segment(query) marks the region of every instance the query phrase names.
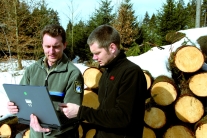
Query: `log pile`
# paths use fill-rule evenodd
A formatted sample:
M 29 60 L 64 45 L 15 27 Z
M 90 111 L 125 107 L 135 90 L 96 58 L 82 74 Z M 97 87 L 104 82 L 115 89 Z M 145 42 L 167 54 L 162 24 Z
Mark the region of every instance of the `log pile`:
M 194 46 L 188 45 L 179 47 L 175 52 L 172 52 L 169 58 L 169 68 L 172 72 L 172 78 L 165 76 L 160 76 L 155 78 L 150 88 L 149 92 L 151 96 L 146 101 L 146 108 L 144 121 L 145 121 L 146 126 L 154 131 L 157 137 L 170 138 L 168 137 L 181 138 L 203 138 L 207 137 L 207 111 L 204 110 L 207 106 L 207 76 L 206 71 L 202 71 L 201 68 L 204 63 L 204 56 L 201 50 Z
M 143 133 L 143 138 L 161 138 L 159 137 L 167 138 L 171 137 L 178 138 L 203 138 L 207 137 L 207 111 L 205 111 L 207 104 L 207 72 L 200 70 L 205 61 L 204 56 L 201 50 L 196 47 L 192 45 L 185 45 L 180 47 L 174 52 L 172 52 L 169 58 L 169 69 L 172 73 L 172 78 L 164 75 L 161 75 L 155 78 L 153 78 L 147 70 L 143 70 L 146 78 L 147 84 L 148 96 L 146 100 L 146 108 L 144 120 L 145 121 L 145 125 Z M 95 134 L 95 128 L 92 124 L 88 124 L 84 123 L 82 128 L 85 133 L 81 138 L 86 138 L 86 133 L 90 134 L 89 132 L 94 133 L 89 137 L 92 138 Z M 94 92 L 92 88 L 89 89 Z M 91 100 L 92 103 L 95 100 Z

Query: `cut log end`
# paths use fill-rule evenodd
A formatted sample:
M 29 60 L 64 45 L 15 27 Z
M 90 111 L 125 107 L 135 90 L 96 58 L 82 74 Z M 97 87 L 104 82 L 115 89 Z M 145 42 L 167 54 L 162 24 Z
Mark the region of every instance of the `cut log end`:
M 10 126 L 7 124 L 3 124 L 0 128 L 0 136 L 4 138 L 10 138 L 12 133 Z
M 184 72 L 191 73 L 199 70 L 202 66 L 204 62 L 204 57 L 202 53 L 197 47 L 193 46 L 183 46 L 185 47 L 181 47 L 177 52 L 175 56 L 175 61 L 174 61 L 177 68 L 182 71 Z
M 201 125 L 196 129 L 195 134 L 196 138 L 207 138 L 207 124 L 203 124 Z
M 168 128 L 163 137 L 164 138 L 194 138 L 193 132 L 189 129 L 186 127 L 179 125 L 177 126 L 173 126 L 169 128 Z
M 86 133 L 86 137 L 84 138 L 93 138 L 94 137 L 96 133 L 96 129 L 91 129 Z
M 190 78 L 189 85 L 190 90 L 196 95 L 200 97 L 207 97 L 207 72 L 203 73 L 201 73 L 197 74 Z
M 156 103 L 160 105 L 165 106 L 169 105 L 176 100 L 177 96 L 177 92 L 174 86 L 171 84 L 167 82 L 159 82 L 154 85 L 153 86 L 151 89 L 151 95 Z
M 162 128 L 166 123 L 166 118 L 165 114 L 161 109 L 154 107 L 153 107 L 149 110 L 145 110 L 145 114 L 144 119 L 145 123 L 152 128 L 157 129 Z
M 84 95 L 82 105 L 96 109 L 97 109 L 99 105 L 98 96 L 96 93 L 90 90 L 84 90 Z
M 143 133 L 143 137 L 141 138 L 156 138 L 156 136 L 155 132 L 151 129 L 147 127 L 144 127 Z
M 83 74 L 84 82 L 85 85 L 89 88 L 98 88 L 98 84 L 100 79 L 102 75 L 102 73 L 98 68 L 94 68 L 92 67 L 87 69 L 86 69 Z
M 202 103 L 196 98 L 192 96 L 185 96 L 187 95 L 180 97 L 176 102 L 175 107 L 175 111 L 176 115 L 181 121 L 189 123 L 194 123 L 201 119 L 202 115 L 203 117 L 204 112 L 204 108 Z

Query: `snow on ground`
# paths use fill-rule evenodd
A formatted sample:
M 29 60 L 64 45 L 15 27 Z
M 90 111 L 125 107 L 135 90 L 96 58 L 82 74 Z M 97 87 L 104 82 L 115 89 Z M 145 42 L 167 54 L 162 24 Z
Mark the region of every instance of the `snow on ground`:
M 186 41 L 188 45 L 196 45 L 196 47 L 200 48 L 199 44 L 197 43 L 197 39 L 201 36 L 207 35 L 207 27 L 203 28 L 200 28 L 178 31 L 186 34 L 186 37 L 183 38 L 179 41 L 171 45 L 161 46 L 165 49 L 158 49 L 157 47 L 153 47 L 152 49 L 145 53 L 141 55 L 137 56 L 133 56 L 127 57 L 128 59 L 137 64 L 144 70 L 148 70 L 154 78 L 158 77 L 160 75 L 165 75 L 169 77 L 171 77 L 171 72 L 167 69 L 168 65 L 168 59 L 170 55 L 170 53 L 175 51 L 177 48 L 181 46 L 184 41 Z M 13 115 L 9 114 L 6 108 L 6 105 L 9 100 L 2 86 L 3 83 L 7 83 L 18 84 L 20 81 L 26 67 L 30 65 L 36 61 L 32 60 L 22 61 L 22 62 L 24 69 L 22 70 L 17 71 L 16 69 L 17 65 L 17 60 L 11 60 L 7 62 L 0 62 L 0 121 L 12 116 Z M 88 67 L 82 64 L 74 63 L 80 70 L 83 75 L 84 72 Z M 205 63 L 203 67 L 207 69 L 207 65 Z
M 165 49 L 160 49 L 156 47 L 154 47 L 145 53 L 144 53 L 141 55 L 137 56 L 133 56 L 127 57 L 128 59 L 138 65 L 144 70 L 148 70 L 151 74 L 153 78 L 155 78 L 161 75 L 165 75 L 171 78 L 171 71 L 168 70 L 168 59 L 170 55 L 170 53 L 175 51 L 178 47 L 182 46 L 183 41 L 188 43 L 185 45 L 194 45 L 199 48 L 200 48 L 199 44 L 197 43 L 197 39 L 201 36 L 207 35 L 207 27 L 204 28 L 198 28 L 194 29 L 184 30 L 178 31 L 186 34 L 186 37 L 182 38 L 180 41 L 176 42 L 171 45 L 166 45 L 161 47 Z

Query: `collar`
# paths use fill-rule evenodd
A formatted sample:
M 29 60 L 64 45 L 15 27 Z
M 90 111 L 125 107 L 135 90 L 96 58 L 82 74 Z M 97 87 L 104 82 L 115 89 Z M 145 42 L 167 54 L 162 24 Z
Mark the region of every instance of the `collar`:
M 114 67 L 120 63 L 121 62 L 120 59 L 126 58 L 126 56 L 124 52 L 124 50 L 120 50 L 119 54 L 109 63 L 103 66 L 100 67 L 103 68 L 108 68 L 109 69 Z
M 63 54 L 62 58 L 56 62 L 56 64 L 52 66 L 53 70 L 59 71 L 63 71 L 67 70 L 67 66 L 69 61 L 68 57 L 64 54 Z M 43 57 L 36 62 L 40 67 L 41 65 L 41 68 L 43 68 L 47 69 L 48 67 L 48 65 L 45 66 L 45 63 L 46 59 L 47 58 Z

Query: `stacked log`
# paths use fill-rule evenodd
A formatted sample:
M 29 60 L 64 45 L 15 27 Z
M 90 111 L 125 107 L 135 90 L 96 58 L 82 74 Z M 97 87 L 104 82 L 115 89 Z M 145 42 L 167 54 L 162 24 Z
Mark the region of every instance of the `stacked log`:
M 204 63 L 204 57 L 202 51 L 194 46 L 186 45 L 180 47 L 174 52 L 172 52 L 169 58 L 169 68 L 172 72 L 172 78 L 169 78 L 166 76 L 161 75 L 154 79 L 150 88 L 150 93 L 151 97 L 147 100 L 146 105 L 145 117 L 144 120 L 147 127 L 151 129 L 155 132 L 156 137 L 171 138 L 169 137 L 180 138 L 202 138 L 207 137 L 207 110 L 205 110 L 207 103 L 207 72 L 201 70 L 201 68 Z M 166 119 L 166 122 L 162 121 Z M 155 126 L 156 120 L 157 122 Z
M 17 117 L 12 117 L 8 118 L 0 122 L 0 138 L 2 137 L 3 138 L 15 138 L 16 134 L 28 128 L 30 126 L 23 124 L 19 124 L 18 121 Z M 26 138 L 28 137 L 23 137 Z
M 12 131 L 11 130 L 10 126 L 7 124 L 3 124 L 0 128 L 0 137 L 3 138 L 10 138 L 11 136 Z
M 96 67 L 88 67 L 83 73 L 84 83 L 86 87 L 84 90 L 84 95 L 82 105 L 95 109 L 97 109 L 99 105 L 98 97 L 97 92 L 99 84 L 99 81 L 102 75 L 102 71 Z M 95 126 L 89 123 L 85 120 L 80 124 L 80 126 L 81 128 L 79 132 L 79 137 L 84 138 L 93 138 L 96 132 Z

